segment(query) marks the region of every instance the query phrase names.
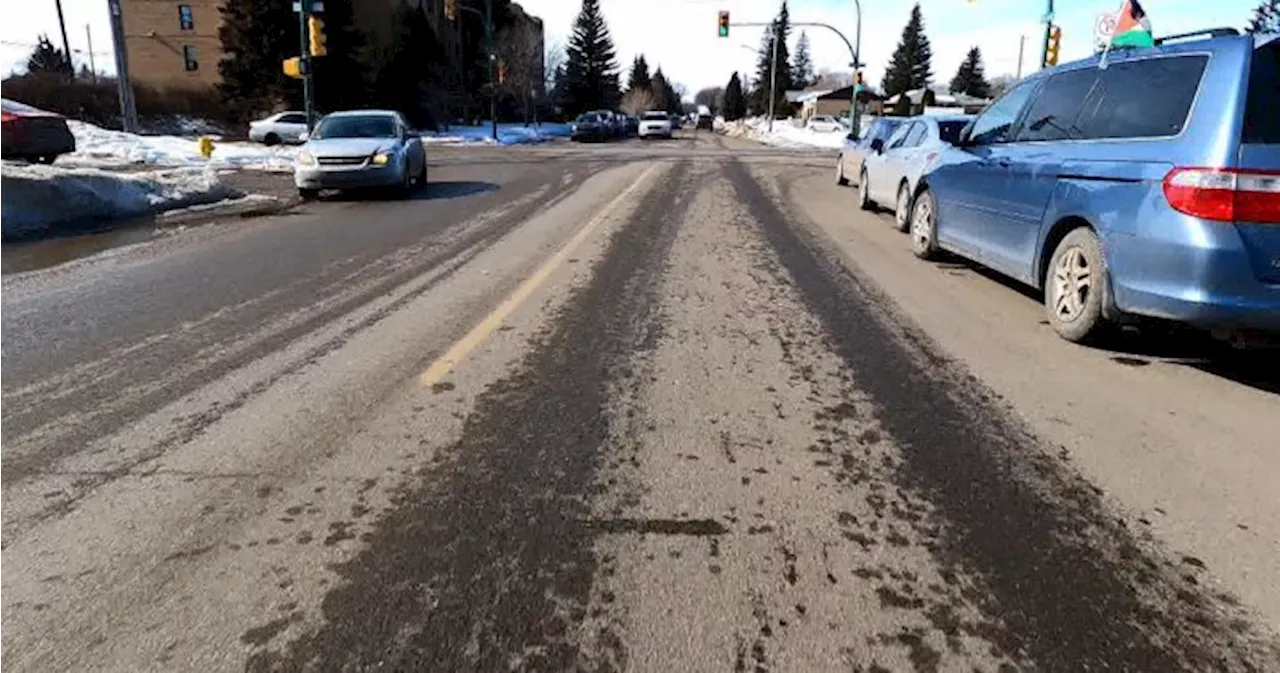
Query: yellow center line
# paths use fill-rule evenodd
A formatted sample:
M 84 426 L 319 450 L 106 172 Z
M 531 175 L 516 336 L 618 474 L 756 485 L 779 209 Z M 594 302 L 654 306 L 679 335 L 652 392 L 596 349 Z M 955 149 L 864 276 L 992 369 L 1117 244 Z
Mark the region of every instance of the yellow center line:
M 635 181 L 613 199 L 573 235 L 567 243 L 548 259 L 508 297 L 503 301 L 486 317 L 425 370 L 420 376 L 421 386 L 430 387 L 442 381 L 476 348 L 494 333 L 510 315 L 550 277 L 564 262 L 576 247 L 594 232 L 626 198 L 635 192 L 658 167 L 654 165 L 645 170 Z

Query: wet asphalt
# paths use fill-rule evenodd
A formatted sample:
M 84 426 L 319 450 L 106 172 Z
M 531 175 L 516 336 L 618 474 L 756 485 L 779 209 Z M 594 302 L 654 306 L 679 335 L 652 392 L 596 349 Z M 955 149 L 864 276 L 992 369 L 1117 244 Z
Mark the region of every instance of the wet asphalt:
M 441 183 L 494 185 L 442 200 L 325 202 L 285 216 L 204 228 L 108 256 L 6 280 L 4 303 L 4 550 L 4 647 L 14 670 L 472 671 L 970 671 L 1280 671 L 1275 628 L 1241 596 L 1221 589 L 1204 563 L 1147 531 L 993 390 L 902 311 L 889 293 L 841 254 L 792 202 L 780 168 L 825 174 L 825 153 L 750 149 L 706 135 L 663 145 L 641 143 L 448 154 L 433 168 Z M 424 390 L 416 378 L 592 216 L 604 224 L 444 381 Z M 204 461 L 217 461 L 217 486 L 153 485 L 170 472 L 213 478 Z M 638 191 L 611 210 L 604 204 L 638 179 Z

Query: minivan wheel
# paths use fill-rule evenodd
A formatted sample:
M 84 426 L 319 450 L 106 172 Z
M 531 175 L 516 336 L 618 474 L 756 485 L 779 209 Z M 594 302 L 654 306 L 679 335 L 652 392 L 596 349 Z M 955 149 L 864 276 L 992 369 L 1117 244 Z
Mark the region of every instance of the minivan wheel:
M 848 186 L 848 179 L 844 176 L 843 157 L 844 156 L 840 155 L 837 157 L 836 172 L 836 183 L 840 186 Z
M 1045 305 L 1050 324 L 1061 337 L 1072 342 L 1083 342 L 1099 336 L 1105 326 L 1102 309 L 1106 273 L 1100 243 L 1095 233 L 1087 227 L 1080 227 L 1070 232 L 1059 242 L 1050 260 L 1045 285 Z
M 904 183 L 899 190 L 895 212 L 895 221 L 898 231 L 905 232 L 909 231 L 911 224 L 911 201 L 908 186 Z
M 937 242 L 937 215 L 936 202 L 930 191 L 925 190 L 916 197 L 911 213 L 909 229 L 912 253 L 920 259 L 929 260 L 936 259 L 940 252 Z
M 874 205 L 869 196 L 868 177 L 865 168 L 861 172 L 859 180 L 859 207 L 864 210 L 872 210 Z

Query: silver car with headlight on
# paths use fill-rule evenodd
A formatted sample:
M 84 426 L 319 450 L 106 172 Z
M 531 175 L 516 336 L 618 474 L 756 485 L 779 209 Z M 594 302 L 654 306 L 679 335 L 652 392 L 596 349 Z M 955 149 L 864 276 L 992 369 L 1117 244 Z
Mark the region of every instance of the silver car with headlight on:
M 295 166 L 295 184 L 302 199 L 314 199 L 322 189 L 397 188 L 406 194 L 427 181 L 427 166 L 424 146 L 419 135 L 411 129 L 402 115 L 394 111 L 361 110 L 332 113 L 323 117 L 309 135 L 299 153 Z

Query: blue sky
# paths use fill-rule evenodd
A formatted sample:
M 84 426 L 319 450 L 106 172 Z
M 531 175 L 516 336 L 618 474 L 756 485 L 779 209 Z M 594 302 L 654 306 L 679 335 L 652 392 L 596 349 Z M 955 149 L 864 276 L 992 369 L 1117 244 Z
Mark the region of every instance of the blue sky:
M 733 70 L 753 68 L 754 55 L 742 46 L 755 50 L 761 36 L 760 28 L 732 28 L 728 40 L 716 37 L 717 10 L 728 9 L 734 22 L 769 21 L 780 6 L 778 0 L 600 0 L 623 65 L 643 51 L 652 65 L 661 65 L 665 72 L 692 92 L 703 86 L 722 85 Z M 928 35 L 933 43 L 935 80 L 948 82 L 970 45 L 981 47 L 989 76 L 1017 70 L 1019 35 L 1027 35 L 1024 71 L 1034 70 L 1038 64 L 1045 0 L 920 0 Z M 1143 0 L 1157 35 L 1215 26 L 1242 27 L 1258 0 Z M 0 68 L 7 72 L 22 63 L 40 32 L 59 40 L 55 0 L 36 0 L 20 3 L 12 0 L 6 4 L 4 25 L 0 29 Z M 878 82 L 914 3 L 908 0 L 864 0 L 862 47 L 868 81 Z M 62 0 L 77 66 L 87 59 L 85 25 L 91 26 L 97 68 L 106 72 L 113 68 L 105 0 Z M 1063 29 L 1063 60 L 1089 55 L 1096 14 L 1117 9 L 1117 0 L 1057 0 L 1057 20 Z M 830 23 L 854 40 L 854 0 L 791 0 L 792 20 Z M 549 43 L 565 40 L 581 0 L 524 0 L 520 3 L 531 13 L 544 18 Z M 815 60 L 820 68 L 846 69 L 850 59 L 843 42 L 823 29 L 809 29 Z

